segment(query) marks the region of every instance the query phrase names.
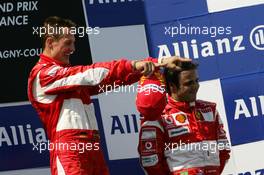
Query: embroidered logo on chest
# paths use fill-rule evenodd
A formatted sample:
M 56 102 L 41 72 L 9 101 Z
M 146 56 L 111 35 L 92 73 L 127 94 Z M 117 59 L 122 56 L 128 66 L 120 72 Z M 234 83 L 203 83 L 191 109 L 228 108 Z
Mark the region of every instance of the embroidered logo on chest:
M 196 119 L 200 121 L 204 121 L 204 119 L 202 113 L 199 111 L 195 111 L 195 115 Z
M 201 121 L 210 121 L 208 122 L 214 121 L 214 114 L 211 108 L 205 108 L 203 109 L 197 109 L 197 112 L 196 110 L 195 115 L 196 119 L 197 119 Z

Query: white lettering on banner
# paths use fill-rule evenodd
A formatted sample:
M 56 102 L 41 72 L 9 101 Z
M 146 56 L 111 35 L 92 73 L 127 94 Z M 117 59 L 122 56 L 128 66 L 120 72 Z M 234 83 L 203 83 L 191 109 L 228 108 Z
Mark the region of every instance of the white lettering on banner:
M 159 58 L 164 57 L 169 57 L 172 55 L 181 56 L 186 57 L 186 58 L 190 57 L 190 51 L 192 54 L 194 59 L 198 59 L 201 56 L 205 58 L 206 57 L 214 56 L 216 54 L 223 54 L 231 52 L 231 51 L 236 52 L 241 51 L 247 49 L 242 45 L 243 39 L 244 39 L 242 35 L 238 36 L 235 36 L 230 39 L 228 38 L 219 39 L 215 40 L 216 46 L 218 47 L 214 48 L 213 46 L 213 42 L 209 41 L 198 44 L 196 39 L 192 39 L 190 44 L 186 41 L 184 41 L 172 43 L 174 51 L 174 54 L 171 54 L 167 45 L 160 45 L 158 46 L 159 50 Z M 181 51 L 183 51 L 183 56 L 181 53 Z M 233 47 L 230 47 L 232 43 Z M 199 56 L 199 52 L 200 50 L 200 54 Z
M 10 2 L 6 3 L 0 4 L 0 8 L 1 12 L 6 13 L 4 12 L 9 12 L 13 11 L 14 7 L 15 6 L 11 3 Z
M 112 120 L 111 135 L 114 135 L 119 133 L 121 134 L 132 133 L 138 133 L 138 129 L 139 127 L 137 121 L 137 116 L 134 114 L 130 114 L 132 115 L 123 115 L 123 117 L 117 116 L 111 116 Z M 130 129 L 133 128 L 133 131 Z
M 38 1 L 26 1 L 22 2 L 18 2 L 10 3 L 12 2 L 4 3 L 0 3 L 0 12 L 6 13 L 10 13 L 13 12 L 13 13 L 17 12 L 38 11 Z M 26 15 L 9 16 L 5 16 L 1 15 L 0 20 L 0 27 L 7 26 L 14 26 L 19 25 L 17 26 L 28 25 L 29 23 L 29 16 L 25 14 Z
M 38 1 L 25 1 L 23 2 L 16 2 L 16 4 L 14 3 L 9 2 L 5 3 L 1 3 L 0 6 L 0 11 L 4 13 L 8 12 L 12 12 L 14 10 L 18 11 L 16 12 L 25 11 L 36 11 L 38 10 L 37 3 L 38 5 Z
M 0 51 L 0 61 L 3 60 L 10 58 L 15 58 L 26 57 L 30 57 L 39 56 L 42 51 L 42 48 L 30 48 L 32 49 L 28 49 L 20 50 L 22 49 L 16 50 L 8 50 Z
M 264 25 L 258 25 L 260 26 L 257 26 L 251 31 L 250 36 L 250 42 L 253 47 L 258 50 L 264 50 Z
M 25 125 L 27 126 L 21 125 L 5 127 L 0 127 L 0 147 L 4 146 L 5 144 L 8 146 L 12 146 L 21 144 L 23 145 L 28 143 L 32 144 L 35 142 L 47 142 L 47 141 L 44 129 L 42 128 L 38 128 L 34 130 L 32 129 L 30 124 Z M 33 136 L 33 132 L 35 136 L 34 138 Z M 20 140 L 20 144 L 19 142 Z
M 240 99 L 234 100 L 235 104 L 236 102 L 235 115 L 234 119 L 236 120 L 240 118 L 241 116 L 242 115 L 246 117 L 247 118 L 254 116 L 258 116 L 260 115 L 259 112 L 256 99 L 260 102 L 261 115 L 263 115 L 264 117 L 264 96 L 263 95 L 259 96 L 257 97 L 259 98 L 254 97 L 250 97 L 249 99 L 251 104 L 250 107 L 246 105 L 244 99 Z
M 246 41 L 243 39 L 248 38 L 249 42 L 254 49 L 259 50 L 264 50 L 264 25 L 258 25 L 253 28 L 250 32 L 248 36 L 248 37 L 241 35 L 226 38 L 218 39 L 217 39 L 213 41 L 208 41 L 200 43 L 199 42 L 198 44 L 196 39 L 192 39 L 191 41 L 185 41 L 175 42 L 171 43 L 172 47 L 169 47 L 169 46 L 165 44 L 156 46 L 158 47 L 158 56 L 159 58 L 164 57 L 169 57 L 173 55 L 185 57 L 191 57 L 195 59 L 197 59 L 201 57 L 205 58 L 214 56 L 217 54 L 219 55 L 233 52 L 237 52 L 246 50 L 246 46 L 244 44 Z M 167 31 L 169 29 L 166 29 L 166 33 Z M 172 48 L 172 50 L 168 49 Z M 192 56 L 189 55 L 192 54 Z
M 259 170 L 255 170 L 255 172 L 248 172 L 250 171 L 241 173 L 237 174 L 239 175 L 264 175 L 264 169 L 257 169 Z
M 19 25 L 17 26 L 26 25 L 28 24 L 28 15 L 20 15 L 18 16 L 6 16 L 8 17 L 2 16 L 0 19 L 0 27 L 5 26 L 12 26 Z
M 35 11 L 35 10 L 37 11 L 38 9 L 37 5 L 38 1 L 32 1 L 26 2 L 26 1 L 24 2 L 17 2 L 17 9 L 18 13 L 20 11 Z
M 233 36 L 233 41 L 235 41 L 234 50 L 237 51 L 245 50 L 245 46 L 241 46 L 241 45 L 243 41 L 243 35 L 242 37 L 240 36 L 235 36 L 234 38 Z
M 140 1 L 138 0 L 89 0 L 89 4 L 91 5 L 95 4 L 99 4 L 112 3 L 120 3 L 121 1 L 121 3 L 125 2 L 129 2 Z M 140 0 L 142 1 L 144 0 Z

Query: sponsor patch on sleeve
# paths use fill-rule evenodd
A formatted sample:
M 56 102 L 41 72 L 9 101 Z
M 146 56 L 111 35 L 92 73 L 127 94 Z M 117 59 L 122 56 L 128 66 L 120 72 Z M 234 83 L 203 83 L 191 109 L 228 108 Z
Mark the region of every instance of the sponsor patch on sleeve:
M 175 128 L 168 130 L 169 137 L 174 137 L 189 133 L 190 133 L 190 130 L 188 126 L 183 126 L 181 127 Z
M 148 156 L 142 156 L 141 159 L 143 167 L 148 167 L 156 165 L 158 162 L 158 155 L 156 154 Z
M 153 139 L 149 140 L 141 140 L 141 148 L 142 148 L 141 152 L 144 153 L 156 153 L 157 151 L 157 141 Z
M 154 128 L 143 128 L 142 130 L 142 134 L 141 139 L 156 139 L 156 129 Z

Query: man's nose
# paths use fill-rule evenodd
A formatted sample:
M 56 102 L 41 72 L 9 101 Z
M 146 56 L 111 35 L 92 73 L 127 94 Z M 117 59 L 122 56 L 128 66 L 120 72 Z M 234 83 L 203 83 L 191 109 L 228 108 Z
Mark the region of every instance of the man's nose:
M 191 85 L 191 87 L 193 90 L 197 90 L 199 87 L 199 83 L 195 82 Z

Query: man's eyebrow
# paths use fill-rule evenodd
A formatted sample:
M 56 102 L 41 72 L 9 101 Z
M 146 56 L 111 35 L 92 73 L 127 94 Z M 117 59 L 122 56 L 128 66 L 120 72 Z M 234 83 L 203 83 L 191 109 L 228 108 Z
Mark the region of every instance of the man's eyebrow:
M 71 40 L 75 41 L 74 37 L 73 39 L 66 38 L 65 36 L 65 41 L 73 41 Z

